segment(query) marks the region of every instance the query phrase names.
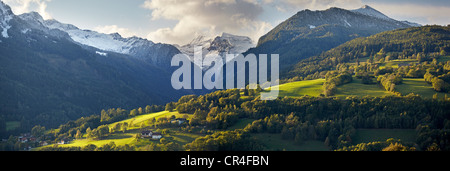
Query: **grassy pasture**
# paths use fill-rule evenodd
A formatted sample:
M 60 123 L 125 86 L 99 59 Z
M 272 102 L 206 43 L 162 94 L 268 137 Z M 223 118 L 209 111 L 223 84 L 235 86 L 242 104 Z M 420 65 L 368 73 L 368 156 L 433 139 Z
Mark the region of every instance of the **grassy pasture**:
M 336 95 L 335 96 L 344 98 L 348 96 L 353 96 L 362 97 L 366 96 L 379 97 L 391 95 L 395 95 L 393 93 L 386 91 L 378 85 L 376 84 L 369 84 L 371 85 L 362 84 L 361 80 L 359 79 L 354 78 L 352 82 L 347 84 L 342 85 L 337 87 Z
M 127 144 L 133 144 L 135 141 L 134 135 L 138 132 L 136 130 L 134 131 L 128 131 L 125 133 L 118 133 L 112 134 L 107 137 L 100 140 L 82 139 L 78 139 L 73 141 L 69 144 L 60 145 L 58 146 L 65 147 L 83 147 L 87 145 L 92 144 L 98 146 L 102 146 L 111 142 L 114 142 L 116 145 L 121 146 Z
M 310 96 L 319 96 L 322 92 L 322 88 L 323 84 L 325 81 L 325 79 L 318 79 L 316 80 L 311 80 L 301 81 L 283 84 L 278 86 L 279 90 L 279 97 L 286 97 L 284 96 L 293 97 L 299 97 L 307 95 Z
M 365 143 L 377 141 L 385 141 L 390 138 L 399 139 L 403 141 L 404 142 L 415 142 L 416 140 L 416 131 L 413 129 L 357 129 L 353 138 L 353 144 Z
M 178 119 L 185 115 L 177 112 L 162 111 L 162 112 L 153 113 L 141 115 L 125 120 L 113 123 L 107 126 L 111 128 L 119 123 L 123 123 L 127 122 L 128 124 L 132 123 L 134 125 L 129 126 L 128 130 L 124 133 L 120 132 L 113 133 L 108 136 L 103 138 L 100 140 L 86 139 L 86 138 L 74 140 L 69 144 L 59 145 L 62 147 L 82 147 L 91 144 L 98 146 L 101 146 L 113 142 L 118 146 L 128 144 L 133 144 L 138 145 L 149 144 L 142 141 L 149 141 L 147 140 L 143 140 L 139 142 L 136 142 L 135 135 L 139 133 L 141 128 L 139 127 L 143 122 L 146 127 L 145 123 L 146 121 L 154 118 L 157 119 L 163 117 L 169 117 L 175 115 Z M 184 133 L 180 133 L 173 131 L 169 131 L 171 132 L 170 136 L 174 137 L 174 141 L 179 143 L 183 145 L 200 136 L 200 135 Z
M 184 114 L 181 114 L 176 111 L 172 112 L 167 111 L 163 111 L 161 112 L 153 113 L 141 115 L 128 119 L 110 124 L 108 126 L 111 128 L 115 126 L 115 125 L 119 123 L 123 123 L 127 122 L 128 124 L 132 123 L 133 124 L 129 129 L 139 128 L 142 123 L 144 123 L 149 120 L 154 118 L 157 119 L 163 117 L 169 117 L 175 114 L 176 118 L 180 118 L 184 116 Z M 189 115 L 187 116 L 191 117 L 193 116 Z
M 381 64 L 380 69 L 382 69 L 388 67 L 395 68 L 399 68 L 399 65 L 402 64 L 407 64 L 418 63 L 418 60 L 414 59 L 396 59 L 398 60 L 393 60 L 385 62 Z
M 281 138 L 281 134 L 273 134 L 266 133 L 262 134 L 251 134 L 254 139 L 259 142 L 263 144 L 266 148 L 265 150 L 272 151 L 327 151 L 331 150 L 322 142 L 320 141 L 307 141 L 300 145 L 296 145 L 293 140 L 284 140 Z
M 20 121 L 10 121 L 6 122 L 6 131 L 14 130 L 20 127 Z
M 402 84 L 396 86 L 396 90 L 402 94 L 403 95 L 407 95 L 411 93 L 417 94 L 425 98 L 432 98 L 436 93 L 438 94 L 438 98 L 444 98 L 445 96 L 445 94 L 449 95 L 448 93 L 442 93 L 434 91 L 434 90 L 430 84 L 426 83 L 424 79 L 416 79 L 404 78 Z
M 436 60 L 439 62 L 444 62 L 444 63 L 448 61 L 450 61 L 450 56 L 441 56 Z
M 239 121 L 237 123 L 232 126 L 226 129 L 229 130 L 244 129 L 247 125 L 253 123 L 251 122 L 255 121 L 254 119 L 242 118 L 243 119 L 239 119 Z

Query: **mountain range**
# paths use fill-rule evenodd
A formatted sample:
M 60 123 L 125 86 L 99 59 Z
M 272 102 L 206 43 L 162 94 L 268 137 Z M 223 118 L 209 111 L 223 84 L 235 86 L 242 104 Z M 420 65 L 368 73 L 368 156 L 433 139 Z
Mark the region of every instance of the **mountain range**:
M 136 37 L 124 38 L 117 33 L 109 34 L 100 33 L 89 30 L 82 30 L 71 24 L 64 24 L 52 19 L 50 20 L 44 20 L 37 12 L 32 12 L 19 15 L 19 18 L 31 24 L 34 29 L 38 29 L 43 31 L 48 30 L 59 30 L 68 34 L 71 40 L 80 45 L 87 47 L 96 48 L 98 53 L 107 56 L 107 54 L 112 52 L 114 53 L 123 54 L 149 63 L 154 65 L 167 66 L 162 69 L 167 69 L 170 64 L 171 57 L 181 52 L 178 49 L 171 45 L 167 44 L 155 43 L 149 40 Z
M 418 24 L 407 22 L 398 21 L 390 18 L 369 6 L 366 5 L 361 8 L 354 10 L 348 10 L 334 7 L 323 11 L 319 10 L 318 11 L 304 10 L 299 12 L 277 26 L 265 35 L 260 38 L 256 48 L 252 48 L 246 53 L 265 54 L 280 54 L 280 65 L 281 73 L 285 74 L 297 63 L 304 59 L 314 56 L 338 46 L 350 40 L 360 37 L 365 37 L 386 31 L 417 26 Z
M 115 108 L 131 109 L 151 104 L 165 104 L 187 94 L 200 94 L 208 91 L 175 90 L 171 87 L 170 80 L 173 69 L 170 65 L 171 58 L 176 54 L 183 53 L 193 58 L 195 46 L 203 46 L 203 57 L 230 53 L 280 54 L 282 77 L 301 61 L 336 47 L 350 40 L 360 37 L 365 37 L 385 31 L 418 26 L 418 24 L 392 19 L 368 6 L 353 10 L 335 8 L 319 11 L 303 10 L 288 19 L 260 38 L 256 46 L 250 38 L 226 33 L 212 38 L 199 36 L 188 44 L 180 46 L 153 42 L 149 40 L 137 37 L 124 38 L 119 34 L 106 34 L 82 29 L 70 24 L 65 24 L 55 20 L 45 20 L 36 12 L 15 15 L 7 5 L 0 1 L 0 97 L 0 120 L 19 121 L 25 130 L 26 126 L 39 124 L 51 127 L 72 119 L 98 112 L 102 109 Z
M 194 47 L 199 46 L 203 47 L 203 51 L 204 57 L 215 54 L 223 56 L 223 55 L 228 53 L 237 54 L 242 53 L 255 46 L 250 38 L 243 36 L 238 36 L 226 33 L 223 34 L 214 38 L 207 38 L 204 36 L 199 36 L 186 45 L 181 46 L 159 43 L 155 43 L 150 40 L 141 38 L 135 36 L 128 38 L 122 37 L 119 33 L 105 34 L 90 30 L 83 30 L 71 24 L 65 24 L 53 19 L 48 20 L 44 20 L 40 14 L 36 12 L 31 12 L 17 16 L 31 25 L 31 28 L 40 30 L 48 33 L 48 30 L 59 30 L 67 33 L 74 42 L 87 48 L 92 47 L 98 49 L 96 53 L 105 56 L 112 52 L 126 55 L 161 67 L 167 70 L 170 66 L 170 62 L 172 57 L 177 54 L 183 53 L 191 57 L 194 55 Z
M 0 42 L 0 99 L 0 120 L 21 122 L 22 129 L 26 129 L 29 125 L 38 124 L 49 127 L 56 126 L 66 121 L 100 112 L 101 109 L 116 108 L 129 109 L 153 104 L 160 105 L 173 101 L 184 95 L 199 93 L 188 90 L 174 90 L 171 85 L 170 60 L 173 54 L 181 53 L 172 45 L 154 43 L 148 40 L 136 37 L 124 38 L 117 34 L 104 34 L 86 30 L 82 30 L 70 24 L 62 24 L 55 20 L 43 20 L 39 14 L 34 12 L 19 15 L 15 15 L 8 6 L 0 1 L 0 25 L 1 29 Z

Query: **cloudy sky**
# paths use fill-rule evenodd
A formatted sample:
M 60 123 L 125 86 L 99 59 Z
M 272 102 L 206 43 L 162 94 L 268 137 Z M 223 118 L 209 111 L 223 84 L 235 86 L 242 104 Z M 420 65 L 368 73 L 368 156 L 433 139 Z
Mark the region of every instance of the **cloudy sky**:
M 155 42 L 159 42 L 184 45 L 188 43 L 198 35 L 214 36 L 225 32 L 233 34 L 249 36 L 255 41 L 281 22 L 303 9 L 322 10 L 332 7 L 338 7 L 346 9 L 357 9 L 364 5 L 368 5 L 397 20 L 406 20 L 422 24 L 432 24 L 445 25 L 450 24 L 450 0 L 444 0 L 314 0 L 1 0 L 12 7 L 15 14 L 19 14 L 32 11 L 38 12 L 46 19 L 55 19 L 61 22 L 73 24 L 80 28 L 93 30 L 105 33 L 112 33 L 117 32 L 126 37 L 135 36 L 146 38 Z

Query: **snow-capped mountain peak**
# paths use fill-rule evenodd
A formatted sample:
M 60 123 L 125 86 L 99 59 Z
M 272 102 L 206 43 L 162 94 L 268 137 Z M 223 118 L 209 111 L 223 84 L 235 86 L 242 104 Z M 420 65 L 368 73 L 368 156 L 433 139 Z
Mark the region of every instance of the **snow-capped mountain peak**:
M 255 46 L 253 42 L 249 37 L 241 36 L 237 36 L 232 34 L 226 33 L 222 33 L 222 35 L 214 38 L 209 38 L 203 35 L 198 36 L 192 40 L 189 44 L 179 47 L 180 51 L 189 56 L 194 56 L 194 49 L 197 45 L 203 47 L 204 55 L 213 54 L 237 54 L 242 53 Z
M 385 20 L 392 20 L 391 18 L 387 16 L 375 9 L 367 5 L 364 5 L 364 6 L 358 9 L 352 10 L 350 11 L 354 12 L 369 16 L 370 16 Z
M 34 22 L 38 22 L 42 24 L 44 24 L 44 20 L 42 16 L 39 13 L 35 12 L 28 12 L 30 13 L 26 13 L 19 15 L 21 19 L 22 19 L 28 22 L 32 21 Z
M 213 39 L 209 38 L 205 37 L 207 36 L 202 35 L 198 35 L 197 37 L 192 40 L 189 44 L 194 45 L 201 45 L 205 43 L 205 42 L 209 42 Z
M 224 58 L 226 54 L 240 54 L 245 52 L 249 49 L 256 46 L 250 38 L 245 36 L 239 36 L 227 33 L 222 33 L 221 36 L 211 37 L 207 37 L 203 35 L 200 35 L 193 39 L 190 43 L 180 47 L 178 45 L 178 48 L 182 53 L 188 55 L 194 61 L 194 48 L 199 46 L 202 47 L 202 54 L 204 59 L 210 56 L 214 56 L 218 55 Z M 202 68 L 207 70 L 208 65 Z
M 53 29 L 57 29 L 65 31 L 66 30 L 78 30 L 79 28 L 73 25 L 69 24 L 60 23 L 59 21 L 52 19 L 48 19 L 50 20 L 45 20 L 44 23 L 48 28 Z
M 226 52 L 233 54 L 239 54 L 244 52 L 251 48 L 256 46 L 250 38 L 245 36 L 240 36 L 234 35 L 227 33 L 223 33 L 221 37 L 216 37 L 215 41 L 216 40 L 219 40 L 227 42 L 230 49 Z
M 357 13 L 365 15 L 388 21 L 397 21 L 389 17 L 377 10 L 367 5 L 364 5 L 364 6 L 358 9 L 352 10 L 350 11 Z M 415 27 L 422 26 L 419 24 L 407 21 L 401 21 L 402 23 L 410 26 Z

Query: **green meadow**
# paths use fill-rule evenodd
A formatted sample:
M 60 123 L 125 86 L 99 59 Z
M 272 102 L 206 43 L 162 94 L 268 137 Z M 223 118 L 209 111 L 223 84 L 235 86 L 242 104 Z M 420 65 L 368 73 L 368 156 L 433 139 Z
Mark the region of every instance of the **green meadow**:
M 226 129 L 229 130 L 244 129 L 247 125 L 253 123 L 251 122 L 255 121 L 255 119 L 242 118 L 238 120 L 237 123 L 232 126 Z
M 366 96 L 379 97 L 391 95 L 395 95 L 393 93 L 386 91 L 378 85 L 376 84 L 372 84 L 368 85 L 366 84 L 362 84 L 361 80 L 359 79 L 354 78 L 352 82 L 347 84 L 342 85 L 337 87 L 336 95 L 335 96 L 344 98 L 348 96 L 353 96 L 362 97 Z
M 281 134 L 274 134 L 264 133 L 262 134 L 251 134 L 252 138 L 257 141 L 261 143 L 265 148 L 265 150 L 270 151 L 327 151 L 331 150 L 323 143 L 325 142 L 309 140 L 299 145 L 294 142 L 295 141 L 289 140 L 284 140 L 281 138 Z
M 149 114 L 140 115 L 129 119 L 113 123 L 108 125 L 111 128 L 115 126 L 115 125 L 119 123 L 123 123 L 127 122 L 131 127 L 132 130 L 135 127 L 139 128 L 141 125 L 142 124 L 146 125 L 148 126 L 146 122 L 147 121 L 154 118 L 157 119 L 163 117 L 169 117 L 173 115 L 177 118 L 181 118 L 185 115 L 177 112 L 162 111 L 162 112 L 153 113 Z
M 64 147 L 83 147 L 87 145 L 92 144 L 98 146 L 102 146 L 109 143 L 114 142 L 117 146 L 121 146 L 126 144 L 131 145 L 135 145 L 139 147 L 159 142 L 158 140 L 140 139 L 138 142 L 136 139 L 136 134 L 140 134 L 141 130 L 144 126 L 147 129 L 150 125 L 146 122 L 153 118 L 157 119 L 163 117 L 170 117 L 173 115 L 177 118 L 182 118 L 186 114 L 181 114 L 177 112 L 162 111 L 162 112 L 153 113 L 141 115 L 125 120 L 109 124 L 108 126 L 111 130 L 114 126 L 119 123 L 127 123 L 130 125 L 126 132 L 118 132 L 112 133 L 106 137 L 98 140 L 94 139 L 80 138 L 82 139 L 76 139 L 70 142 L 70 144 L 58 145 Z M 183 145 L 191 142 L 197 138 L 205 135 L 187 133 L 179 132 L 175 129 L 168 128 L 168 133 L 163 135 L 163 138 L 169 138 L 174 142 Z M 188 118 L 192 117 L 192 115 L 188 115 Z M 149 129 L 155 131 L 161 131 L 159 130 Z
M 311 80 L 301 81 L 283 84 L 278 87 L 280 92 L 279 97 L 286 97 L 284 96 L 293 97 L 299 97 L 307 95 L 310 96 L 320 96 L 324 90 L 322 89 L 325 79 L 318 79 L 316 80 Z M 389 95 L 394 95 L 394 94 L 386 91 L 376 84 L 366 85 L 367 84 L 362 84 L 360 79 L 354 79 L 352 82 L 341 86 L 338 86 L 337 91 L 335 96 L 337 97 L 358 96 L 358 97 L 371 96 L 379 97 Z
M 283 84 L 278 86 L 279 90 L 279 97 L 286 97 L 284 96 L 293 97 L 299 97 L 307 95 L 310 96 L 318 96 L 323 93 L 322 92 L 322 88 L 323 84 L 325 81 L 325 79 L 319 79 L 315 80 L 308 80 L 295 82 Z
M 444 63 L 448 61 L 450 61 L 450 56 L 441 56 L 436 60 L 439 62 L 444 62 Z
M 407 95 L 411 93 L 417 94 L 425 98 L 431 98 L 436 94 L 438 94 L 438 98 L 444 98 L 446 94 L 449 95 L 448 93 L 443 93 L 434 91 L 431 84 L 426 83 L 424 79 L 416 79 L 404 78 L 402 84 L 396 86 L 396 90 L 402 94 L 403 95 Z
M 399 68 L 399 65 L 402 64 L 413 64 L 418 62 L 418 60 L 416 59 L 396 59 L 398 60 L 393 60 L 385 62 L 381 64 L 380 69 L 382 69 L 388 67 L 395 68 Z
M 11 130 L 15 130 L 15 129 L 20 127 L 20 122 L 18 121 L 9 121 L 11 122 L 6 122 L 6 129 L 7 131 Z
M 391 138 L 395 139 L 399 139 L 403 142 L 415 142 L 416 140 L 417 135 L 416 134 L 416 130 L 412 129 L 357 129 L 353 138 L 353 144 L 366 143 L 377 141 L 386 141 L 386 140 Z

